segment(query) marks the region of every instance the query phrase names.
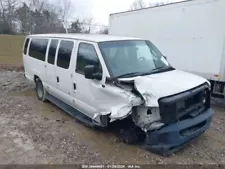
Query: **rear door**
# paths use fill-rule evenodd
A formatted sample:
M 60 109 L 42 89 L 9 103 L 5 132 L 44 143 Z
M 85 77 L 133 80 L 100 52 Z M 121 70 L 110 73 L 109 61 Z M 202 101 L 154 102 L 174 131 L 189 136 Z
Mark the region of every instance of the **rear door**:
M 57 95 L 57 88 L 56 73 L 55 74 L 56 65 L 55 67 L 56 62 L 56 58 L 58 50 L 59 43 L 59 39 L 51 39 L 48 50 L 46 68 L 46 83 L 47 89 L 49 93 L 55 96 Z
M 72 106 L 72 93 L 73 89 L 72 76 L 72 63 L 71 61 L 73 56 L 73 52 L 75 44 L 75 41 L 73 40 L 61 39 L 60 41 L 57 57 L 56 66 L 55 71 L 56 75 L 55 77 L 56 87 L 58 90 L 58 98 L 65 102 L 66 103 Z

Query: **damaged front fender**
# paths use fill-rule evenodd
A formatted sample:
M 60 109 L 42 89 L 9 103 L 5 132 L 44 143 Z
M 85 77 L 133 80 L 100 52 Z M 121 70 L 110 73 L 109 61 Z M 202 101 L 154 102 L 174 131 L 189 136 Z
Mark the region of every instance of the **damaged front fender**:
M 108 114 L 111 122 L 117 120 L 121 120 L 127 117 L 132 114 L 133 120 L 136 125 L 145 131 L 153 129 L 159 128 L 164 124 L 159 123 L 160 119 L 159 111 L 155 111 L 149 114 L 148 113 L 151 107 L 156 107 L 157 109 L 158 104 L 155 97 L 149 92 L 144 92 L 144 89 L 142 90 L 138 80 L 130 80 L 122 81 L 123 80 L 113 83 L 107 84 L 105 88 L 98 92 L 98 96 L 96 100 L 99 102 L 99 111 L 102 116 Z M 98 118 L 98 114 L 94 116 Z M 100 98 L 101 95 L 101 100 Z
M 104 115 L 108 114 L 111 120 L 111 122 L 117 120 L 121 120 L 125 118 L 131 114 L 132 112 L 132 108 L 136 106 L 142 105 L 144 102 L 142 98 L 138 96 L 131 92 L 132 88 L 125 88 L 119 87 L 113 84 L 107 84 L 105 87 L 98 90 L 98 94 L 96 94 L 95 101 L 95 102 L 98 107 L 98 114 Z M 94 116 L 97 117 L 97 115 Z
M 138 106 L 142 104 L 143 104 L 143 100 L 139 97 L 133 96 L 131 96 L 127 101 L 126 103 L 119 105 L 115 107 L 112 107 L 111 112 L 110 118 L 113 120 L 115 119 L 119 119 L 120 120 L 125 118 L 131 114 L 132 112 L 132 108 L 136 106 Z

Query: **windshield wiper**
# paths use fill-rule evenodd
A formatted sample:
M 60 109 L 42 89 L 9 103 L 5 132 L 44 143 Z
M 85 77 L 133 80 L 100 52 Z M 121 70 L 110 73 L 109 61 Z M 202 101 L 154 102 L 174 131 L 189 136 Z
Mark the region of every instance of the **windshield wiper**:
M 161 72 L 173 70 L 175 69 L 171 66 L 167 67 L 161 66 L 162 67 L 158 67 L 151 70 L 151 73 Z
M 163 67 L 158 67 L 153 69 L 149 72 L 143 73 L 139 75 L 141 76 L 150 75 L 155 73 L 168 71 L 173 70 L 174 70 L 174 68 L 170 66 L 168 67 L 167 67 L 161 66 Z
M 174 68 L 170 66 L 169 67 L 161 66 L 163 67 L 158 67 L 153 69 L 149 72 L 134 72 L 123 74 L 121 75 L 116 77 L 117 79 L 120 78 L 126 78 L 138 76 L 143 76 L 153 74 L 158 72 L 162 72 L 167 71 L 174 70 Z
M 168 67 L 162 66 L 160 67 L 158 67 L 151 70 L 151 72 L 153 72 L 157 70 L 160 70 Z
M 130 73 L 122 74 L 122 75 L 115 77 L 118 78 L 123 78 L 134 77 L 140 75 L 144 74 L 142 73 L 144 72 L 132 72 Z

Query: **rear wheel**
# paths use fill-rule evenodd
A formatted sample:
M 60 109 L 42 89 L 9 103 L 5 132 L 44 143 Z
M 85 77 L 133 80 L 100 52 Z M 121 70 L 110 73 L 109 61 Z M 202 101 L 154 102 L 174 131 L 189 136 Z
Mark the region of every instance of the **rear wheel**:
M 35 83 L 36 83 L 36 92 L 38 99 L 44 102 L 46 101 L 47 93 L 47 92 L 43 85 L 41 80 L 38 78 Z

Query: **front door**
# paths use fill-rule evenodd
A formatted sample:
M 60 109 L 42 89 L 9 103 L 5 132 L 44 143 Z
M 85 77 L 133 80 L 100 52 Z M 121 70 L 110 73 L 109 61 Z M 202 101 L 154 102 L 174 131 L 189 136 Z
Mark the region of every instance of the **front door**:
M 95 48 L 94 44 L 89 43 L 85 42 L 79 42 L 79 45 L 77 51 L 76 66 L 74 67 L 76 67 L 73 72 L 73 84 L 74 88 L 73 89 L 74 99 L 74 103 L 73 103 L 76 108 L 88 116 L 92 118 L 96 112 L 98 110 L 96 109 L 98 105 L 95 105 L 95 96 L 98 92 L 101 87 L 102 89 L 101 81 L 97 80 L 90 80 L 85 78 L 84 73 L 84 67 L 87 65 L 95 65 L 101 73 L 102 70 L 100 62 L 97 54 Z

